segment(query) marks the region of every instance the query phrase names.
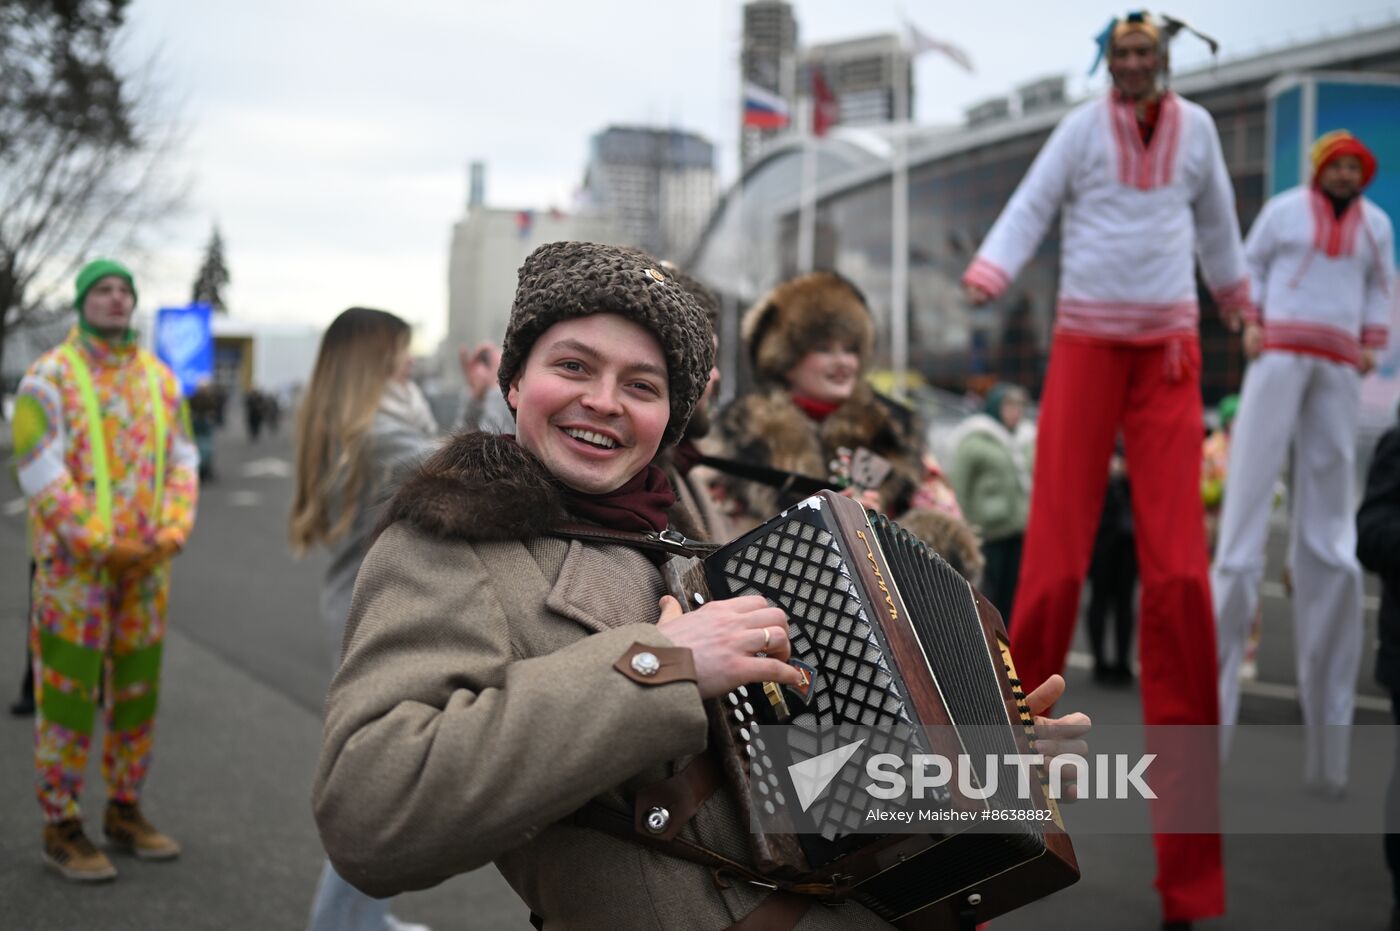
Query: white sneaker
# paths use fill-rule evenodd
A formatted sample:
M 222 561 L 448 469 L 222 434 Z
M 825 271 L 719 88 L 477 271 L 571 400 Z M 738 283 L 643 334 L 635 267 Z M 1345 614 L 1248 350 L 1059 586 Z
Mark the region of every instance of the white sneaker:
M 432 931 L 429 926 L 422 924 L 405 922 L 390 914 L 385 916 L 384 931 Z

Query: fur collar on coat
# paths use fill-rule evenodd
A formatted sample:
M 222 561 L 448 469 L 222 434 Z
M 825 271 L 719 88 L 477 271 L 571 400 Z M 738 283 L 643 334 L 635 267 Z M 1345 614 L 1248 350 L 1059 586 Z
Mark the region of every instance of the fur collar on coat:
M 386 511 L 382 527 L 404 520 L 428 536 L 477 542 L 531 539 L 546 534 L 551 527 L 569 520 L 564 489 L 539 459 L 509 438 L 486 432 L 469 432 L 456 435 L 399 488 Z M 671 526 L 690 537 L 700 539 L 697 522 L 683 507 L 675 506 L 668 515 Z

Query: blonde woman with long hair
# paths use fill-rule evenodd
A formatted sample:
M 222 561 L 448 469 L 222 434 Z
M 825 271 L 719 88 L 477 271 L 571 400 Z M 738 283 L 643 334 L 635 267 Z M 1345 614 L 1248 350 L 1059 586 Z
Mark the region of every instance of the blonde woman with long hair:
M 299 555 L 320 544 L 332 555 L 320 596 L 320 613 L 330 635 L 337 667 L 356 574 L 372 540 L 380 506 L 402 480 L 438 445 L 438 428 L 425 399 L 410 378 L 409 325 L 386 311 L 355 307 L 342 312 L 323 336 L 311 381 L 303 397 L 297 417 L 295 493 L 289 526 L 292 549 Z M 425 926 L 402 923 L 388 912 L 389 901 L 366 897 L 338 875 L 326 861 L 311 913 L 310 931 L 429 931 Z

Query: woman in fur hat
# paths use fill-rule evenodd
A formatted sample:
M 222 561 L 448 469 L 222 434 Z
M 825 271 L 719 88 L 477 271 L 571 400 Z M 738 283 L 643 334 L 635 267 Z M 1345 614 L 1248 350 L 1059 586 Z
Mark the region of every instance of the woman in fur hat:
M 935 548 L 965 576 L 976 581 L 984 561 L 976 538 L 961 518 L 954 493 L 933 460 L 923 453 L 903 411 L 873 390 L 863 377 L 871 359 L 874 329 L 864 296 L 850 281 L 832 271 L 820 271 L 796 277 L 775 288 L 746 313 L 741 327 L 758 390 L 734 402 L 719 418 L 723 456 L 812 477 L 828 477 L 839 470 L 842 450 L 866 449 L 886 459 L 892 466 L 889 476 L 865 502 L 886 512 Z M 724 482 L 740 525 L 755 525 L 796 502 L 797 497 L 754 482 L 732 479 Z
M 672 491 L 653 461 L 659 449 L 678 442 L 708 380 L 713 348 L 709 323 L 692 298 L 648 256 L 633 250 L 582 243 L 553 243 L 537 250 L 525 261 L 503 348 L 498 380 L 516 417 L 516 435 L 460 434 L 400 489 L 357 580 L 341 666 L 330 691 L 313 804 L 323 843 L 339 874 L 370 895 L 383 896 L 430 886 L 493 862 L 545 928 L 722 929 L 737 926 L 771 929 L 887 929 L 892 927 L 856 902 L 813 908 L 809 898 L 723 878 L 702 864 L 641 845 L 631 827 L 637 789 L 667 780 L 707 749 L 706 701 L 752 681 L 799 682 L 790 665 L 787 617 L 760 597 L 715 600 L 686 615 L 668 596 L 651 555 L 630 546 L 549 535 L 566 518 L 614 531 L 678 529 Z M 685 841 L 748 864 L 747 826 L 730 791 L 720 787 L 666 813 Z M 1057 677 L 1028 697 L 1034 708 L 1048 707 L 1064 689 Z M 626 838 L 578 816 L 584 810 L 624 822 Z M 1087 727 L 1078 714 L 1064 723 Z

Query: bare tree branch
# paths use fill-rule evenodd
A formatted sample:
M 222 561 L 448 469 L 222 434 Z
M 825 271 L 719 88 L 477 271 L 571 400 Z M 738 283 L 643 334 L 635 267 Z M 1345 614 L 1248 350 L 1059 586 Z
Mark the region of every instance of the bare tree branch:
M 117 57 L 128 0 L 4 0 L 0 4 L 0 359 L 9 328 L 53 321 L 64 303 L 55 296 L 94 250 L 138 242 L 143 226 L 170 217 L 182 204 L 185 186 L 166 177 L 182 138 L 172 119 L 161 119 L 154 59 L 133 73 L 119 66 Z

